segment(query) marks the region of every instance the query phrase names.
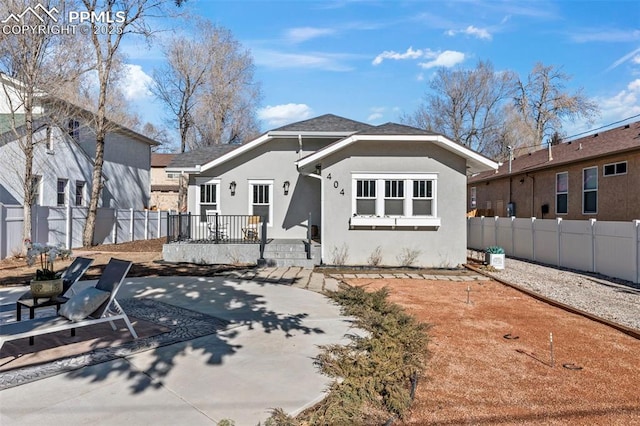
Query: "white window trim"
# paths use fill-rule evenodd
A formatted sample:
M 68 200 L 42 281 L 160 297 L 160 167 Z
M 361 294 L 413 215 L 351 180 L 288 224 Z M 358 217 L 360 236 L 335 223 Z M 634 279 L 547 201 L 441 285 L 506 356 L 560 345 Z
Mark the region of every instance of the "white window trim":
M 69 179 L 65 178 L 57 178 L 56 183 L 56 206 L 60 207 L 69 205 L 70 200 L 69 189 L 70 185 L 69 184 Z M 60 181 L 64 181 L 65 185 L 63 195 L 64 193 L 64 203 L 59 205 L 58 200 L 58 196 L 60 193 L 58 190 L 58 184 Z
M 201 207 L 200 186 L 208 184 L 216 184 L 216 195 L 217 209 L 210 209 L 220 214 L 221 212 L 221 201 L 220 197 L 221 179 L 217 178 L 196 178 L 196 185 L 197 189 L 196 196 L 196 212 L 201 212 Z
M 626 175 L 628 172 L 628 163 L 625 159 L 625 161 L 619 161 L 614 163 L 610 163 L 603 165 L 602 174 L 603 172 L 603 177 L 609 177 Z M 615 166 L 623 163 L 627 164 L 625 173 L 619 173 L 615 172 Z M 614 166 L 614 173 L 612 174 L 605 174 L 605 168 L 608 166 Z
M 83 207 L 86 205 L 87 195 L 87 186 L 86 181 L 82 180 L 76 180 L 75 183 L 74 187 L 73 200 L 73 205 L 79 207 Z M 76 194 L 78 183 L 82 183 L 82 201 L 80 205 L 76 204 L 77 199 Z
M 273 195 L 274 181 L 273 179 L 269 180 L 263 180 L 248 180 L 248 209 L 249 215 L 253 215 L 253 185 L 268 185 L 269 191 L 269 222 L 266 223 L 268 227 L 273 227 L 273 211 L 274 199 Z
M 441 223 L 437 208 L 437 189 L 438 173 L 376 173 L 355 172 L 351 173 L 352 187 L 352 197 L 351 226 L 363 226 L 375 228 L 376 226 L 391 227 L 439 227 Z M 432 208 L 433 216 L 413 216 L 413 180 L 430 180 L 434 182 L 432 189 Z M 396 216 L 384 215 L 385 185 L 386 180 L 404 180 L 404 216 Z M 356 214 L 357 188 L 357 180 L 376 180 L 376 214 L 371 216 L 360 216 Z
M 36 178 L 37 178 L 37 183 L 34 188 L 32 186 L 32 191 L 36 192 L 36 197 L 34 197 L 33 202 L 34 205 L 42 205 L 43 191 L 43 175 L 33 174 L 31 179 Z M 57 187 L 56 190 L 57 192 Z
M 569 206 L 569 183 L 568 179 L 569 179 L 567 170 L 566 172 L 560 172 L 556 173 L 555 187 L 556 191 L 555 208 L 555 214 L 558 215 L 566 215 L 568 214 Z M 567 211 L 563 213 L 558 212 L 558 195 L 562 195 L 560 194 L 566 194 L 567 196 Z M 558 192 L 558 176 L 566 173 L 567 177 L 567 188 L 566 192 Z
M 597 200 L 599 188 L 598 179 L 598 167 L 596 166 L 591 167 L 583 168 L 581 177 L 582 183 L 582 215 L 598 215 L 598 204 Z M 586 191 L 591 192 L 596 192 L 596 207 L 595 212 L 585 212 L 584 197 Z M 584 178 L 585 170 L 595 169 L 596 171 L 595 175 L 596 179 L 596 189 L 590 189 L 585 191 L 585 180 Z

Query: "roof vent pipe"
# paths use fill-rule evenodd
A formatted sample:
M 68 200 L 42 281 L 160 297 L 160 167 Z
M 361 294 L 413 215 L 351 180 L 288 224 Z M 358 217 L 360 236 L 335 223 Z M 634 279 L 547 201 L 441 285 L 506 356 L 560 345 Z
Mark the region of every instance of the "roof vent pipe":
M 582 150 L 582 143 L 579 143 L 579 148 L 577 149 Z
M 553 160 L 552 151 L 552 146 L 551 142 L 548 142 L 548 161 L 552 161 Z

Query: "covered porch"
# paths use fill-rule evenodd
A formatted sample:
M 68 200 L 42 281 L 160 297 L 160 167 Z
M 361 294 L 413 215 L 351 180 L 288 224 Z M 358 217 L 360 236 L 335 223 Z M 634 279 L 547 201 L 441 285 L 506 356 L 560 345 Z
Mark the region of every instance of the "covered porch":
M 181 213 L 168 216 L 167 242 L 163 247 L 163 259 L 168 262 L 206 264 L 254 264 L 274 266 L 291 266 L 312 267 L 321 263 L 321 244 L 312 240 L 311 228 L 307 233 L 307 238 L 297 239 L 269 238 L 267 224 L 263 216 L 251 215 L 195 215 L 188 213 Z

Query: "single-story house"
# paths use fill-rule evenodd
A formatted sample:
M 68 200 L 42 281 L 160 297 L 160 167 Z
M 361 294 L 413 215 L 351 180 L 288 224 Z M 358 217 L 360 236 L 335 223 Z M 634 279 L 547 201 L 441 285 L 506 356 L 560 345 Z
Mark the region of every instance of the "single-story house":
M 470 215 L 532 217 L 548 219 L 559 218 L 574 220 L 594 219 L 608 221 L 627 221 L 640 219 L 640 129 L 640 121 L 631 123 L 564 142 L 536 151 L 524 154 L 502 164 L 497 171 L 488 171 L 471 176 L 468 181 L 468 210 Z
M 369 264 L 453 267 L 466 261 L 466 174 L 495 170 L 498 166 L 495 162 L 439 134 L 394 123 L 374 126 L 329 114 L 274 129 L 243 145 L 219 145 L 206 151 L 177 155 L 165 171 L 189 173 L 188 210 L 204 224 L 211 215 L 260 215 L 265 226 L 267 242 L 275 248 L 264 257 L 280 264 L 289 257 L 286 252 L 296 250 L 283 244 L 300 245 L 311 236 L 315 242 L 311 263 L 365 265 Z M 239 252 L 204 244 L 195 252 L 187 253 L 190 244 L 165 244 L 165 260 L 222 263 L 231 260 L 257 260 L 240 258 Z

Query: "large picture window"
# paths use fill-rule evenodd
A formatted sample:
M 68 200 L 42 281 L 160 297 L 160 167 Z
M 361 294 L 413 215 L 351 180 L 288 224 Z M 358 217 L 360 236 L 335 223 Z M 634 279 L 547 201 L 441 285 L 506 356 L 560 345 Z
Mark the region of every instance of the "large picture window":
M 583 169 L 583 214 L 597 214 L 598 175 L 598 168 L 596 167 Z
M 556 173 L 556 214 L 568 214 L 568 172 Z
M 360 226 L 439 226 L 439 219 L 437 219 L 436 191 L 437 187 L 437 173 L 417 173 L 413 174 L 393 173 L 352 173 L 353 201 L 351 225 Z

